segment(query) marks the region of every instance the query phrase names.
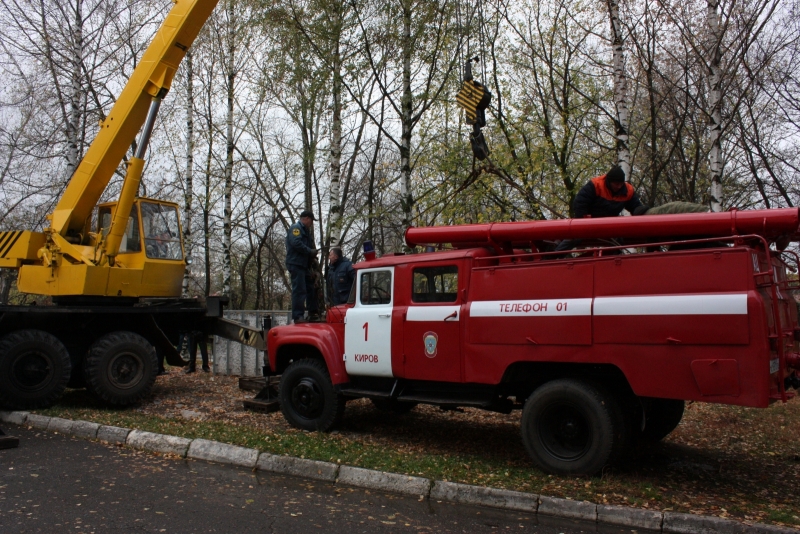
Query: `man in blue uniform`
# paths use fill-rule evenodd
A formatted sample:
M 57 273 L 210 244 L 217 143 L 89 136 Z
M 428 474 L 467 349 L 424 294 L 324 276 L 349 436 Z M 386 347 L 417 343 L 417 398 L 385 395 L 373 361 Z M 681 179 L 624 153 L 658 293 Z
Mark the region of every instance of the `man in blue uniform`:
M 329 262 L 328 285 L 330 292 L 330 300 L 333 305 L 343 304 L 347 302 L 355 276 L 355 271 L 350 260 L 344 256 L 340 247 L 333 247 L 329 254 Z
M 318 315 L 318 304 L 309 265 L 311 258 L 316 256 L 318 252 L 311 239 L 309 231 L 313 224 L 314 216 L 311 211 L 305 210 L 300 214 L 299 220 L 289 227 L 286 239 L 286 266 L 290 273 L 292 288 L 292 319 L 294 323 L 305 322 L 304 313 L 307 309 L 311 319 Z

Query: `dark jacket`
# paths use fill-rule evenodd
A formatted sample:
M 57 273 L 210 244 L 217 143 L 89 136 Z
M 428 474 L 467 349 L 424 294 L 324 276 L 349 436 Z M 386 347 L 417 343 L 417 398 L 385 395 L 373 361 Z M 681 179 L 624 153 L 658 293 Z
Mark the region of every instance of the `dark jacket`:
M 335 263 L 330 264 L 328 275 L 328 286 L 330 289 L 330 299 L 333 305 L 343 304 L 347 302 L 355 277 L 355 271 L 350 260 L 344 257 L 338 259 Z
M 589 214 L 593 218 L 613 217 L 619 215 L 623 208 L 632 214 L 637 207 L 642 205 L 632 185 L 626 182 L 616 195 L 608 186 L 605 174 L 594 178 L 580 189 L 573 202 L 574 218 L 582 218 Z
M 308 270 L 309 258 L 314 249 L 308 229 L 300 222 L 296 222 L 287 230 L 286 245 L 286 267 L 290 270 Z

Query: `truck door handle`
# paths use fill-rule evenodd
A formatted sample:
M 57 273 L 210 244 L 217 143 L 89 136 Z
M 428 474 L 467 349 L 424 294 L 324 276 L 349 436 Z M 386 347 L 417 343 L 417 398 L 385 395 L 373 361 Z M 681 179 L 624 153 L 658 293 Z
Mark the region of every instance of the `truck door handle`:
M 388 318 L 392 315 L 390 314 L 379 314 L 378 317 L 383 318 Z
M 453 311 L 451 314 L 444 318 L 444 321 L 446 321 L 450 319 L 457 319 L 458 317 L 458 313 L 457 311 Z

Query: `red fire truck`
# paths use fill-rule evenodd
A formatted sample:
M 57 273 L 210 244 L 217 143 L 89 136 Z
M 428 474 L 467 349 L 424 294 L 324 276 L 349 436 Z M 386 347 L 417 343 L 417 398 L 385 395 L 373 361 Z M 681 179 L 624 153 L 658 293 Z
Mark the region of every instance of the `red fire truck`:
M 786 271 L 797 272 L 798 258 L 786 246 L 800 239 L 800 210 L 786 209 L 552 221 L 535 221 L 407 229 L 406 243 L 436 251 L 373 257 L 356 265 L 357 277 L 348 303 L 330 309 L 326 323 L 308 323 L 272 328 L 268 333 L 269 374 L 280 375 L 280 405 L 287 422 L 300 429 L 328 431 L 341 420 L 347 399 L 369 398 L 381 409 L 404 412 L 423 402 L 445 408 L 473 407 L 507 413 L 522 409 L 521 430 L 525 446 L 536 465 L 550 473 L 591 474 L 618 460 L 633 440 L 661 440 L 679 424 L 686 400 L 761 407 L 792 398 L 800 386 L 798 344 L 800 337 L 794 280 Z M 566 253 L 544 252 L 557 239 L 583 239 L 584 248 Z

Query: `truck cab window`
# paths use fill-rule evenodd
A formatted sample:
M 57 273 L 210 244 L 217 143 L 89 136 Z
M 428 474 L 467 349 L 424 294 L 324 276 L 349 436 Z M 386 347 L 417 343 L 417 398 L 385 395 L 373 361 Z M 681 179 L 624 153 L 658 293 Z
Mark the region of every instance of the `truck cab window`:
M 138 211 L 134 205 L 131 211 L 125 231 L 120 243 L 119 253 L 134 252 L 141 252 L 141 246 Z M 110 230 L 112 219 L 110 207 L 101 207 L 98 213 L 98 233 L 102 233 L 104 239 Z
M 361 274 L 360 281 L 360 303 L 363 305 L 371 305 L 390 304 L 392 299 L 391 296 L 392 288 L 391 271 L 373 271 Z
M 458 267 L 454 265 L 452 266 L 444 266 L 417 268 L 413 270 L 412 297 L 412 301 L 420 303 L 431 302 L 454 302 L 457 300 L 458 282 Z
M 180 241 L 178 217 L 177 211 L 174 207 L 153 202 L 141 202 L 142 225 L 145 236 L 145 247 L 148 258 L 179 260 L 184 259 Z

